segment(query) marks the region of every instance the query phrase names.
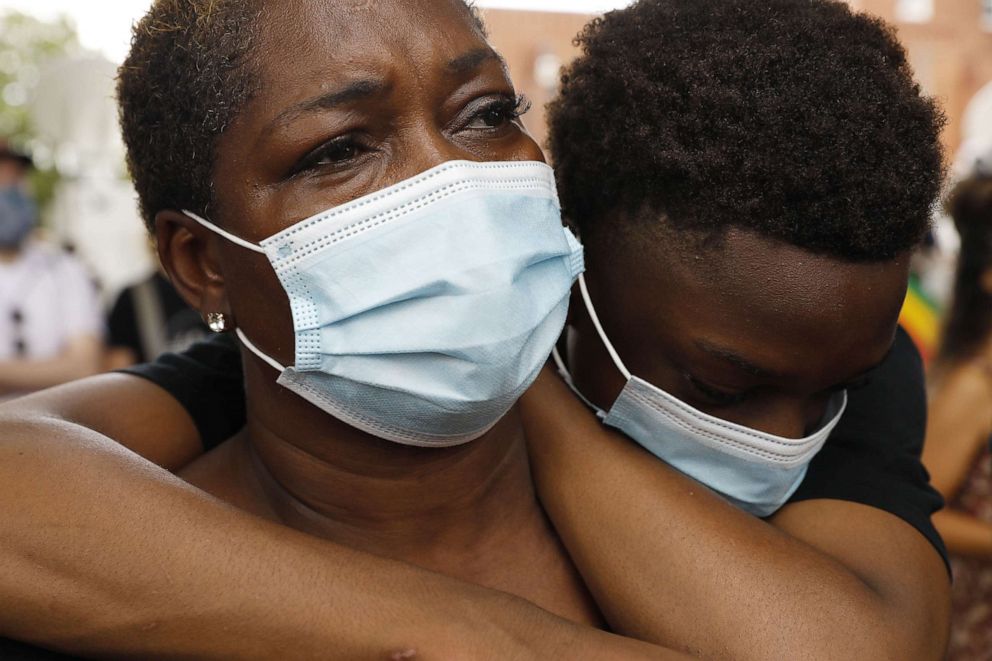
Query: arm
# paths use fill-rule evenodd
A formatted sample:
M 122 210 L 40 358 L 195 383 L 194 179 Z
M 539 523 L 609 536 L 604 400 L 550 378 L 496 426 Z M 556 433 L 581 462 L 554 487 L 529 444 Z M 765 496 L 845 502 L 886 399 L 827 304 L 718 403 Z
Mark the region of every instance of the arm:
M 417 650 L 417 659 L 549 659 L 666 659 L 679 655 L 568 623 L 514 597 L 465 584 L 400 563 L 375 558 L 250 517 L 213 500 L 88 429 L 53 417 L 20 416 L 8 409 L 1 413 L 0 501 L 3 511 L 0 550 L 4 571 L 0 573 L 0 634 L 85 654 L 117 658 L 282 659 L 290 649 L 294 658 L 388 659 L 407 650 Z
M 923 456 L 924 463 L 930 471 L 934 485 L 949 502 L 959 492 L 992 432 L 992 416 L 989 412 L 992 401 L 992 381 L 981 371 L 965 366 L 952 371 L 943 380 L 932 399 Z M 992 525 L 960 510 L 948 509 L 935 515 L 934 521 L 952 552 L 967 555 L 992 558 Z
M 113 373 L 26 397 L 0 407 L 0 604 L 0 634 L 103 657 L 235 659 L 280 658 L 293 649 L 294 658 L 388 659 L 392 650 L 417 649 L 420 659 L 668 659 L 681 655 L 568 623 L 512 596 L 471 586 L 400 563 L 373 558 L 248 516 L 214 500 L 127 451 L 110 438 L 127 439 L 128 446 L 168 468 L 178 468 L 202 452 L 201 435 L 184 405 L 146 378 Z M 166 383 L 192 361 L 214 377 L 209 388 L 183 391 L 208 409 L 219 402 L 209 399 L 241 380 L 220 339 L 186 353 L 158 361 L 156 378 Z M 210 440 L 244 421 L 236 406 L 234 415 L 223 424 L 202 426 Z
M 42 360 L 23 360 L 0 362 L 0 394 L 7 395 L 35 391 L 95 374 L 101 369 L 102 345 L 98 335 L 81 335 L 70 339 L 63 350 L 57 355 L 51 358 Z
M 771 523 L 753 518 L 726 504 L 703 486 L 679 474 L 633 444 L 602 426 L 552 373 L 545 373 L 523 402 L 539 495 L 589 586 L 615 631 L 714 658 L 749 659 L 938 659 L 943 653 L 947 627 L 948 579 L 940 556 L 918 531 L 892 515 L 856 503 L 816 500 L 786 506 Z

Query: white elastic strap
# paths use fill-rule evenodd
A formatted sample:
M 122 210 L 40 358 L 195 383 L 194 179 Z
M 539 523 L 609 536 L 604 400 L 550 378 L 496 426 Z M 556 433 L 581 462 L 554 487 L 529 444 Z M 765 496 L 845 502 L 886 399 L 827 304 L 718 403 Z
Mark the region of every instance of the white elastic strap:
M 280 372 L 284 372 L 286 368 L 279 363 L 274 359 L 270 357 L 257 348 L 245 335 L 239 327 L 234 331 L 238 337 L 245 346 L 253 353 L 273 368 Z
M 583 395 L 575 385 L 570 373 L 561 357 L 557 347 L 552 348 L 552 356 L 559 370 L 559 375 L 576 396 L 588 407 L 593 410 L 600 419 L 604 419 L 607 414 Z
M 245 248 L 259 253 L 266 254 L 266 251 L 262 247 L 234 235 L 219 227 L 196 214 L 187 210 L 183 210 L 183 213 L 203 226 L 233 243 Z
M 556 346 L 552 350 L 552 356 L 555 363 L 561 375 L 570 379 L 570 374 Z
M 581 293 L 588 313 L 604 345 L 618 369 L 628 381 L 633 377 L 620 358 L 617 352 L 605 333 L 590 298 L 584 277 L 584 274 L 580 274 L 578 278 Z

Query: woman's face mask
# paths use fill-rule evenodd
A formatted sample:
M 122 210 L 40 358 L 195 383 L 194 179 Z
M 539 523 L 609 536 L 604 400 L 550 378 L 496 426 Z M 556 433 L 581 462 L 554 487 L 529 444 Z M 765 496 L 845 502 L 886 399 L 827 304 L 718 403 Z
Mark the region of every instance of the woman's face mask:
M 281 373 L 278 382 L 322 410 L 363 431 L 401 444 L 444 447 L 472 441 L 490 430 L 535 379 L 563 328 L 570 288 L 583 269 L 582 247 L 562 225 L 552 169 L 543 163 L 450 161 L 385 189 L 331 209 L 289 227 L 256 246 L 187 211 L 189 217 L 238 245 L 267 256 L 291 302 L 295 337 L 295 365 L 285 367 L 250 342 L 251 331 L 237 330 L 245 346 Z

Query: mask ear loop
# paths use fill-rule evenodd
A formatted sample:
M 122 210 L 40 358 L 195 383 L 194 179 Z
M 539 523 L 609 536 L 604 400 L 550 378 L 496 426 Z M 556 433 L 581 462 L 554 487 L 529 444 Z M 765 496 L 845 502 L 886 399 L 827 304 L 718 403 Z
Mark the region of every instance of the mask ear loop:
M 196 214 L 185 209 L 181 212 L 207 229 L 237 245 L 262 254 L 266 254 L 265 249 L 255 244 L 245 240 L 219 227 Z
M 183 210 L 182 213 L 209 230 L 237 245 L 262 254 L 268 254 L 262 247 L 247 241 L 217 226 L 191 211 Z M 236 328 L 235 333 L 240 340 L 250 351 L 277 371 L 283 372 L 287 369 L 277 361 L 260 350 L 251 342 L 240 328 Z
M 578 278 L 580 291 L 588 313 L 593 324 L 615 365 L 628 382 L 633 376 L 623 363 L 613 345 L 608 338 L 601 324 L 590 297 L 583 274 L 580 274 Z
M 247 348 L 258 357 L 276 370 L 280 372 L 286 371 L 286 368 L 277 361 L 266 354 L 256 347 L 247 337 L 239 327 L 235 331 L 236 335 L 245 346 Z

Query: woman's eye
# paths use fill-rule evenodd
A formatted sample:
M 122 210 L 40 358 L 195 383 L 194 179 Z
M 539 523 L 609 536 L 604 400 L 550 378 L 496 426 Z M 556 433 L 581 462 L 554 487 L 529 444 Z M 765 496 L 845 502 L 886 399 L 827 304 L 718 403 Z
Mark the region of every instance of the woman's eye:
M 294 174 L 323 167 L 342 165 L 358 157 L 364 151 L 362 146 L 353 136 L 342 136 L 327 143 L 316 149 L 303 158 L 295 169 Z
M 530 102 L 525 96 L 521 95 L 513 98 L 503 98 L 487 103 L 473 115 L 467 127 L 477 129 L 498 128 L 518 119 L 530 109 Z
M 741 403 L 746 397 L 748 393 L 740 392 L 730 392 L 721 390 L 702 382 L 687 373 L 685 377 L 700 398 L 707 404 L 716 407 L 723 407 L 732 406 Z
M 359 151 L 359 145 L 353 140 L 349 138 L 333 141 L 314 154 L 315 158 L 315 165 L 334 164 L 349 160 L 358 155 Z

